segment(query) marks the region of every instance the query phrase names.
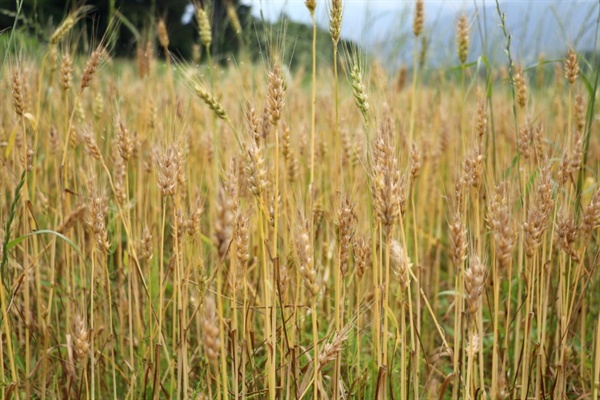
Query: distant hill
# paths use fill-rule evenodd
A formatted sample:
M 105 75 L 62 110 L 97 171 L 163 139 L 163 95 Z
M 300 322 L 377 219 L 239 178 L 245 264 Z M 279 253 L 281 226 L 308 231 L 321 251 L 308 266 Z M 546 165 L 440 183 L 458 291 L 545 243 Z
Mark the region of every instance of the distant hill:
M 572 45 L 579 52 L 599 51 L 596 27 L 600 3 L 596 1 L 531 0 L 533 1 L 500 1 L 500 7 L 506 18 L 506 26 L 512 37 L 511 53 L 515 59 L 522 63 L 527 64 L 535 62 L 542 53 L 547 60 L 563 56 Z M 393 68 L 402 63 L 412 63 L 414 40 L 412 34 L 412 10 L 408 7 L 397 12 L 371 16 L 372 21 L 366 21 L 362 43 L 381 59 L 383 63 Z M 504 50 L 506 41 L 499 26 L 500 21 L 494 1 L 486 1 L 484 7 L 478 4 L 477 9 L 470 1 L 464 11 L 469 17 L 471 24 L 471 36 L 470 59 L 474 60 L 481 54 L 486 54 L 489 59 L 499 63 L 507 59 Z M 425 33 L 430 42 L 427 61 L 428 66 L 457 64 L 455 31 L 456 21 L 462 10 L 450 10 L 426 5 L 426 28 Z
M 534 64 L 542 53 L 547 60 L 563 57 L 571 44 L 578 52 L 598 53 L 600 44 L 596 37 L 596 26 L 599 14 L 599 2 L 595 0 L 500 0 L 501 11 L 506 15 L 506 25 L 512 37 L 511 53 L 516 61 L 528 65 Z M 494 0 L 432 1 L 425 0 L 425 34 L 429 42 L 427 57 L 427 66 L 432 67 L 454 65 L 458 64 L 455 42 L 456 21 L 461 12 L 466 12 L 471 23 L 471 33 L 470 62 L 483 53 L 494 63 L 506 62 L 506 56 L 504 50 L 506 41 L 499 26 L 500 21 Z M 394 69 L 405 63 L 412 65 L 414 44 L 412 25 L 414 0 L 368 0 L 355 1 L 346 0 L 344 4 L 344 19 L 342 36 L 361 45 L 366 52 L 377 58 L 390 69 Z M 267 19 L 274 21 L 283 16 L 288 19 L 304 25 L 310 24 L 310 16 L 304 6 L 304 0 L 281 0 L 278 6 L 280 15 L 270 13 Z M 317 8 L 317 21 L 319 26 L 326 31 L 329 23 L 327 7 L 324 1 L 319 1 Z M 252 5 L 252 14 L 259 20 L 261 15 L 261 0 L 241 0 L 244 4 Z M 264 3 L 274 7 L 272 3 Z

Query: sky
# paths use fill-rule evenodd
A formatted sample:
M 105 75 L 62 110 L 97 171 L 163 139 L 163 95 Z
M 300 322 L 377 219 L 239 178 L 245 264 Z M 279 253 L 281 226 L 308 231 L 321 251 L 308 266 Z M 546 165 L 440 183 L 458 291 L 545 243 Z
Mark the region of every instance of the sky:
M 502 10 L 507 16 L 507 26 L 512 35 L 511 50 L 525 61 L 537 60 L 538 54 L 560 56 L 570 45 L 585 51 L 598 44 L 595 34 L 596 18 L 598 14 L 598 0 L 499 0 Z M 368 47 L 372 52 L 377 53 L 380 60 L 389 66 L 412 60 L 413 42 L 406 37 L 412 38 L 412 20 L 415 0 L 343 0 L 343 14 L 342 37 Z M 430 54 L 438 58 L 429 58 L 431 65 L 455 58 L 455 26 L 458 15 L 463 11 L 470 18 L 472 31 L 472 46 L 475 52 L 482 51 L 482 41 L 477 47 L 477 33 L 481 34 L 481 24 L 477 25 L 474 21 L 485 21 L 486 55 L 490 60 L 493 54 L 503 59 L 505 42 L 498 25 L 495 0 L 424 0 L 426 27 L 429 36 L 435 37 L 430 43 Z M 257 18 L 275 23 L 283 13 L 293 21 L 310 25 L 311 18 L 303 0 L 240 0 L 244 4 L 252 6 L 252 13 Z M 316 15 L 317 23 L 324 31 L 329 29 L 328 9 L 332 0 L 316 0 L 317 6 Z M 183 19 L 192 20 L 193 8 L 191 5 Z M 484 7 L 492 12 L 485 13 Z
M 384 42 L 389 39 L 390 29 L 394 29 L 396 21 L 403 26 L 412 24 L 412 11 L 416 0 L 343 0 L 343 10 L 342 38 L 354 41 L 364 45 Z M 291 20 L 309 25 L 311 24 L 311 18 L 303 0 L 240 0 L 243 4 L 251 6 L 253 15 L 257 18 L 273 22 L 277 21 L 282 13 L 286 14 Z M 495 8 L 496 0 L 424 0 L 426 22 L 435 26 L 438 21 L 451 21 L 463 10 L 469 15 L 476 6 L 479 10 L 483 6 Z M 517 10 L 527 10 L 530 6 L 539 11 L 549 12 L 551 8 L 559 4 L 568 5 L 568 8 L 575 9 L 582 5 L 597 5 L 598 0 L 500 0 L 500 4 L 517 6 Z M 317 25 L 326 30 L 329 26 L 328 8 L 331 0 L 316 0 L 317 5 L 316 14 Z M 182 17 L 182 23 L 188 23 L 193 19 L 194 9 L 191 2 Z
M 393 13 L 399 14 L 411 11 L 415 0 L 343 0 L 344 14 L 344 22 L 342 28 L 342 37 L 360 42 L 366 21 L 376 21 L 378 16 Z M 305 6 L 304 0 L 242 0 L 242 4 L 251 5 L 253 15 L 259 18 L 263 15 L 266 20 L 276 21 L 279 15 L 283 12 L 294 21 L 310 24 L 311 20 L 310 15 Z M 430 15 L 438 15 L 445 12 L 455 12 L 463 7 L 468 7 L 472 4 L 472 0 L 425 0 L 425 12 Z M 324 27 L 328 27 L 328 10 L 329 0 L 317 0 L 316 18 L 318 24 Z

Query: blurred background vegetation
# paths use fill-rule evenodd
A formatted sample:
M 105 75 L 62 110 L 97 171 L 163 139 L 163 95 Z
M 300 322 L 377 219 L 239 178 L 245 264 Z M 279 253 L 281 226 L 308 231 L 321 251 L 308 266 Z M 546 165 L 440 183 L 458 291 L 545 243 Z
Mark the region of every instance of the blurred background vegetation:
M 115 29 L 108 29 L 111 33 L 109 40 L 113 55 L 119 57 L 134 57 L 137 44 L 149 40 L 156 40 L 156 20 L 161 19 L 165 20 L 170 40 L 169 50 L 176 58 L 192 60 L 194 45 L 199 43 L 198 25 L 193 15 L 193 4 L 188 0 L 103 0 L 84 3 L 93 9 L 78 23 L 81 29 L 74 29 L 75 35 L 70 42 L 75 50 L 88 52 L 107 31 L 112 18 L 118 22 Z M 195 4 L 209 9 L 213 39 L 211 49 L 213 60 L 223 62 L 230 57 L 236 57 L 243 51 L 253 59 L 264 58 L 264 52 L 276 43 L 284 47 L 286 60 L 290 67 L 309 66 L 312 35 L 311 27 L 291 21 L 284 16 L 277 22 L 273 23 L 251 16 L 250 6 L 244 5 L 238 0 L 197 0 Z M 48 43 L 50 34 L 69 13 L 82 5 L 81 1 L 45 0 L 16 0 L 0 7 L 0 40 L 2 51 L 17 52 Z M 331 62 L 332 46 L 328 32 L 319 30 L 317 41 L 317 51 L 323 63 Z M 8 49 L 8 33 L 12 31 L 14 26 L 12 43 Z M 350 43 L 346 42 L 341 45 L 347 47 Z M 156 48 L 161 49 L 156 41 Z

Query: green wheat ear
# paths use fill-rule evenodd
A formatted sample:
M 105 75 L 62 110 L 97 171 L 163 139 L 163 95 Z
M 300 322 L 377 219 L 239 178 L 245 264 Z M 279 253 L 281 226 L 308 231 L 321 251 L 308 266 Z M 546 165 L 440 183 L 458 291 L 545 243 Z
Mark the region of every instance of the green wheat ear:
M 352 87 L 352 92 L 355 99 L 355 103 L 361 112 L 361 113 L 366 124 L 369 120 L 368 112 L 369 114 L 369 107 L 370 109 L 366 88 L 363 79 L 363 72 L 358 62 L 355 60 L 354 64 L 351 71 L 350 75 L 352 79 L 351 83 Z

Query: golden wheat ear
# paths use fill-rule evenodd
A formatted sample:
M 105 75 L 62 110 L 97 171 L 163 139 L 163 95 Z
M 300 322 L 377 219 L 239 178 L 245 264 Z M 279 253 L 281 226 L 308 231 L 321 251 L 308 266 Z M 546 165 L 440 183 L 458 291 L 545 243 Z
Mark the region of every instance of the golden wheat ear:
M 470 41 L 469 32 L 469 25 L 467 16 L 463 13 L 459 18 L 457 26 L 457 49 L 458 57 L 463 66 L 466 62 L 468 57 Z
M 82 18 L 94 8 L 93 6 L 83 6 L 78 8 L 69 14 L 67 16 L 55 30 L 50 37 L 50 44 L 54 46 L 60 43 L 64 37 L 68 34 L 80 19 Z
M 565 77 L 570 85 L 573 85 L 579 76 L 579 66 L 578 59 L 577 55 L 572 48 L 570 48 L 567 57 L 565 60 L 564 65 Z
M 196 20 L 198 27 L 198 33 L 202 44 L 208 52 L 212 43 L 212 32 L 210 22 L 209 14 L 209 10 L 207 9 L 197 2 L 194 2 L 195 14 Z
M 424 4 L 423 0 L 415 0 L 415 8 L 413 18 L 413 33 L 415 37 L 419 37 L 423 31 L 424 23 Z

